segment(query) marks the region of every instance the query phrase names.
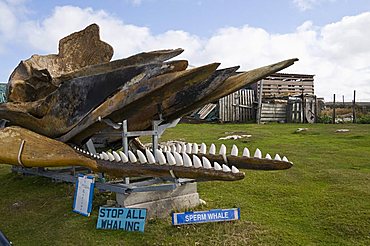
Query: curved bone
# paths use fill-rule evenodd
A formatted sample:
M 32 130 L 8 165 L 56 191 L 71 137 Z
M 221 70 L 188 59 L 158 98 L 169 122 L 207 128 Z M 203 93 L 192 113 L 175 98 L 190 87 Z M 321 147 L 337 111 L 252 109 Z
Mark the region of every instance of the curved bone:
M 127 88 L 123 88 L 118 92 L 95 109 L 76 127 L 71 132 L 60 138 L 61 141 L 67 141 L 72 138 L 72 142 L 80 143 L 89 138 L 95 133 L 106 128 L 104 124 L 95 121 L 99 116 L 103 118 L 109 116 L 110 119 L 116 122 L 120 122 L 124 119 L 130 119 L 129 130 L 141 130 L 146 129 L 151 126 L 153 120 L 158 113 L 157 103 L 161 103 L 167 98 L 172 96 L 172 94 L 182 90 L 186 84 L 190 85 L 202 82 L 211 74 L 212 74 L 219 65 L 218 63 L 214 63 L 208 65 L 184 71 L 164 74 L 135 84 Z M 137 111 L 138 107 L 140 107 L 140 111 Z
M 237 150 L 237 146 L 235 144 L 233 147 L 230 155 L 226 155 L 226 147 L 223 143 L 220 148 L 220 154 L 215 154 L 216 146 L 212 143 L 208 153 L 204 154 L 200 152 L 196 153 L 198 154 L 191 153 L 189 159 L 195 156 L 203 160 L 203 166 L 206 168 L 210 167 L 208 163 L 204 164 L 205 163 L 203 157 L 212 162 L 224 163 L 231 167 L 234 166 L 237 168 L 255 170 L 282 170 L 291 168 L 294 165 L 286 157 L 282 158 L 277 153 L 274 160 L 271 158 L 270 154 L 266 154 L 266 158 L 262 158 L 262 153 L 257 147 L 256 152 L 256 156 L 252 157 L 249 156 L 249 151 L 247 147 L 245 147 L 243 152 L 243 156 L 238 156 Z M 190 146 L 189 143 L 185 145 Z
M 200 158 L 204 156 L 212 162 L 214 162 L 225 163 L 225 159 L 226 159 L 226 164 L 230 166 L 234 166 L 241 169 L 258 170 L 282 170 L 291 168 L 293 165 L 291 162 L 287 161 L 278 160 L 274 160 L 263 158 L 254 158 L 242 156 L 242 157 L 238 156 L 226 155 L 228 156 L 218 155 L 212 155 L 208 154 L 202 155 L 203 154 L 198 154 L 196 155 Z
M 31 130 L 50 137 L 56 137 L 67 132 L 76 126 L 83 118 L 89 114 L 92 109 L 104 103 L 107 98 L 117 91 L 117 88 L 124 86 L 125 84 L 136 83 L 149 77 L 155 76 L 165 72 L 171 71 L 173 68 L 172 64 L 153 63 L 144 65 L 125 67 L 108 73 L 95 75 L 88 77 L 75 78 L 63 84 L 51 94 L 44 99 L 37 102 L 31 102 L 32 106 L 40 109 L 36 117 L 23 109 L 25 104 L 28 109 L 27 103 L 20 103 L 16 104 L 10 103 L 0 104 L 0 118 L 9 120 L 12 124 L 24 126 Z
M 200 167 L 198 168 L 164 164 L 160 165 L 159 163 L 138 165 L 137 157 L 130 151 L 130 161 L 125 163 L 117 163 L 115 159 L 110 161 L 110 160 L 93 159 L 90 154 L 81 150 L 76 150 L 66 144 L 35 133 L 26 129 L 18 127 L 8 127 L 0 131 L 0 148 L 7 149 L 6 153 L 1 151 L 0 156 L 0 162 L 13 165 L 19 165 L 18 161 L 19 147 L 23 140 L 25 141 L 21 156 L 21 161 L 25 167 L 47 167 L 70 166 L 84 166 L 89 168 L 96 172 L 103 172 L 116 177 L 133 176 L 171 177 L 170 170 L 172 170 L 176 177 L 190 178 L 198 180 L 220 180 L 229 181 L 244 179 L 244 173 L 240 172 L 234 173 L 212 170 Z M 165 158 L 162 162 L 167 162 Z

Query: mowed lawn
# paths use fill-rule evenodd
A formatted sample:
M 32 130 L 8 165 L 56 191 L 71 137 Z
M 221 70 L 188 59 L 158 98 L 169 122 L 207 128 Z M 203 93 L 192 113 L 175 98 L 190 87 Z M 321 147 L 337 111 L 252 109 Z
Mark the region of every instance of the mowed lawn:
M 201 224 L 185 226 L 172 226 L 170 218 L 147 221 L 145 233 L 95 230 L 99 205 L 105 204 L 106 199 L 112 199 L 113 195 L 105 193 L 95 193 L 92 217 L 87 218 L 74 213 L 71 209 L 74 189 L 72 184 L 54 183 L 45 178 L 33 177 L 25 177 L 11 173 L 9 165 L 0 165 L 0 229 L 17 245 L 370 245 L 370 125 L 324 125 L 270 124 L 266 125 L 244 124 L 209 124 L 197 125 L 181 124 L 163 134 L 161 141 L 173 139 L 208 144 L 214 143 L 219 147 L 223 142 L 230 150 L 233 143 L 241 149 L 246 146 L 253 152 L 258 146 L 265 155 L 268 151 L 272 156 L 278 153 L 286 156 L 295 163 L 292 169 L 281 171 L 247 171 L 245 180 L 234 182 L 206 182 L 197 184 L 201 198 L 208 203 L 195 210 L 240 207 L 242 220 L 234 222 Z M 218 137 L 235 134 L 251 134 L 251 138 L 235 140 L 218 140 Z M 350 129 L 348 133 L 336 133 L 335 130 L 342 128 Z M 307 131 L 295 133 L 298 127 L 308 127 Z

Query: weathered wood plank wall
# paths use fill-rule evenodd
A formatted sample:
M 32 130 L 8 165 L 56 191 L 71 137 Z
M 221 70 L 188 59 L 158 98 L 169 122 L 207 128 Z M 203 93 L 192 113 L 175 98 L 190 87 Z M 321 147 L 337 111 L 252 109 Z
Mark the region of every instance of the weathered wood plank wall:
M 241 89 L 241 90 L 224 97 L 219 100 L 219 117 L 221 122 L 246 122 L 255 120 L 255 109 L 253 105 L 255 97 L 254 90 L 245 89 Z
M 270 103 L 262 103 L 261 116 L 261 122 L 286 122 L 286 104 Z

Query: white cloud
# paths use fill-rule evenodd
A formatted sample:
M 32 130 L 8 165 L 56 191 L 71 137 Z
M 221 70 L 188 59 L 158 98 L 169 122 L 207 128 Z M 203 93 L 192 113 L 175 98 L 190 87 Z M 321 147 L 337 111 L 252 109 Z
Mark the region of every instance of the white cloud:
M 142 0 L 131 0 L 132 4 L 136 6 L 140 5 L 142 2 Z
M 293 3 L 302 11 L 304 11 L 312 9 L 316 6 L 321 4 L 325 2 L 334 2 L 337 0 L 293 0 Z
M 15 13 L 16 13 L 15 5 L 11 3 L 0 1 L 0 54 L 2 54 L 6 49 L 7 42 L 9 42 L 13 37 L 14 39 L 15 30 L 17 29 L 17 25 L 18 21 Z
M 293 32 L 284 34 L 272 34 L 263 29 L 246 25 L 242 27 L 230 27 L 220 29 L 210 37 L 205 39 L 180 30 L 172 30 L 156 35 L 152 34 L 148 28 L 128 24 L 104 11 L 96 10 L 89 8 L 84 9 L 72 6 L 61 6 L 55 8 L 51 15 L 39 22 L 35 21 L 22 21 L 15 19 L 13 9 L 0 8 L 1 12 L 8 15 L 10 20 L 14 19 L 13 25 L 17 31 L 13 36 L 23 37 L 24 45 L 34 47 L 36 53 L 56 53 L 59 39 L 92 23 L 97 23 L 100 27 L 102 39 L 112 45 L 115 51 L 114 59 L 125 57 L 139 52 L 159 49 L 176 48 L 180 47 L 186 50 L 179 58 L 189 59 L 190 64 L 197 66 L 212 62 L 221 62 L 223 67 L 239 65 L 245 70 L 251 69 L 285 59 L 297 57 L 301 60 L 291 67 L 283 71 L 307 74 L 315 74 L 315 88 L 317 96 L 324 96 L 327 100 L 331 100 L 333 92 L 350 100 L 353 89 L 357 89 L 358 99 L 370 101 L 370 46 L 370 29 L 366 28 L 370 25 L 370 12 L 354 16 L 345 17 L 340 21 L 321 27 L 314 26 L 312 22 L 306 21 Z M 6 48 L 7 42 L 1 34 L 0 45 Z M 6 32 L 8 27 L 0 24 L 0 33 Z

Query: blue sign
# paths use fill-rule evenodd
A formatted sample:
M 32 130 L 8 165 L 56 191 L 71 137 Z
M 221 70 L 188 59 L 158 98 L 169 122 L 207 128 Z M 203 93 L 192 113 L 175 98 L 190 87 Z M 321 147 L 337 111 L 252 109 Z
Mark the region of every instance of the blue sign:
M 190 224 L 197 223 L 201 223 L 216 222 L 223 221 L 240 220 L 240 208 L 234 208 L 230 209 L 217 209 L 206 211 L 187 212 L 181 213 L 173 213 L 172 216 L 172 224 L 175 225 Z
M 75 212 L 85 216 L 90 216 L 90 214 L 92 210 L 92 202 L 93 198 L 94 184 L 95 180 L 94 177 L 82 175 L 83 174 L 79 174 L 79 175 L 76 182 L 76 187 L 73 206 L 73 212 Z
M 100 207 L 98 219 L 97 224 L 97 229 L 113 229 L 118 230 L 135 231 L 139 231 L 144 232 L 144 228 L 146 219 L 146 209 L 130 208 L 118 208 Z

